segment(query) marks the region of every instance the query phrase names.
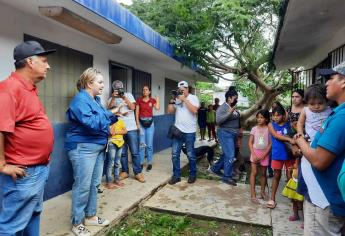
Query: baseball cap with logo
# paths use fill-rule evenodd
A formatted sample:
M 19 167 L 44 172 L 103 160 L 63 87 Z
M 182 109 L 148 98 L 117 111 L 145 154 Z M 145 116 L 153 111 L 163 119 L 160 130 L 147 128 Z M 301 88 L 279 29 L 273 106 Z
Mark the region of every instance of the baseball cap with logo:
M 14 48 L 13 57 L 15 61 L 19 61 L 34 55 L 47 55 L 56 52 L 56 49 L 46 50 L 41 46 L 41 44 L 36 41 L 27 41 L 18 45 Z
M 183 87 L 188 88 L 188 83 L 185 81 L 180 81 L 178 84 L 178 88 Z
M 330 76 L 336 74 L 340 74 L 344 76 L 345 76 L 345 61 L 336 66 L 330 69 L 320 69 L 318 70 L 318 74 L 322 76 Z

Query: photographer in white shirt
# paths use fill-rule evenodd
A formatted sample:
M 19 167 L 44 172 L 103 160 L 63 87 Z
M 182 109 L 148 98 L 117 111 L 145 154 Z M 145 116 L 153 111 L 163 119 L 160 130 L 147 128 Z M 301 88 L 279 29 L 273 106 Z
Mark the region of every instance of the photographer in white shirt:
M 167 109 L 168 113 L 175 113 L 175 126 L 180 132 L 179 137 L 172 137 L 172 153 L 173 175 L 168 184 L 174 184 L 181 181 L 180 159 L 180 155 L 183 143 L 185 143 L 187 151 L 187 155 L 189 162 L 189 166 L 190 170 L 189 174 L 188 183 L 194 183 L 196 180 L 196 175 L 197 171 L 196 164 L 196 157 L 194 149 L 194 145 L 197 127 L 197 114 L 199 107 L 199 101 L 197 97 L 189 93 L 188 83 L 186 81 L 182 81 L 178 83 L 178 90 L 175 98 L 170 100 L 169 104 Z

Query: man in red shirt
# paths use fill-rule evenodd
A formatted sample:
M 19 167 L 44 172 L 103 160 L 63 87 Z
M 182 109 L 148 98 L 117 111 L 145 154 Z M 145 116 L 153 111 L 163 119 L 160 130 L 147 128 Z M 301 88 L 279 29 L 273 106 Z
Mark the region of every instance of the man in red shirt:
M 50 68 L 46 56 L 51 53 L 55 52 L 55 50 L 45 50 L 37 41 L 27 41 L 16 46 L 14 50 L 15 70 L 7 79 L 0 82 L 0 173 L 2 201 L 2 205 L 0 213 L 0 235 L 39 235 L 39 228 L 40 214 L 42 210 L 44 188 L 49 172 L 49 158 L 53 148 L 53 130 L 38 95 L 36 84 L 45 79 L 47 72 Z

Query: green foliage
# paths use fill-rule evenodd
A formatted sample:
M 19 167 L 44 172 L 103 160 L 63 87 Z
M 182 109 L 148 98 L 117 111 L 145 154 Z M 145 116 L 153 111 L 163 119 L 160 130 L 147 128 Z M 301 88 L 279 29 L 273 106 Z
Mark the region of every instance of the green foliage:
M 196 90 L 198 91 L 197 95 L 199 99 L 200 102 L 205 102 L 206 106 L 213 103 L 213 93 L 215 89 L 215 87 L 213 83 L 206 82 L 202 82 L 198 81 L 200 82 L 196 82 Z
M 179 216 L 168 214 L 153 212 L 145 209 L 141 209 L 132 215 L 124 222 L 110 230 L 107 236 L 179 236 L 214 235 L 244 235 L 242 234 L 267 236 L 272 235 L 272 231 L 266 228 L 237 224 L 224 223 L 215 221 L 208 221 L 195 219 L 188 216 Z
M 274 17 L 278 12 L 279 0 L 169 0 L 135 0 L 130 8 L 133 13 L 137 15 L 149 25 L 163 35 L 169 38 L 172 44 L 176 46 L 176 54 L 186 57 L 186 63 L 195 62 L 204 68 L 209 68 L 211 63 L 207 56 L 208 53 L 217 53 L 224 58 L 223 62 L 230 62 L 229 59 L 235 59 L 235 63 L 237 63 L 256 68 L 267 62 L 270 51 L 272 47 L 272 32 L 276 26 L 273 25 Z M 226 54 L 220 53 L 225 50 Z
M 112 230 L 108 234 L 108 236 L 141 236 L 148 235 L 152 236 L 173 235 L 178 235 L 178 233 L 184 231 L 191 224 L 191 220 L 189 217 L 168 215 L 169 214 L 157 214 L 147 211 L 142 211 L 135 215 L 135 217 L 121 226 Z
M 255 109 L 249 109 L 241 119 L 247 119 L 253 115 L 257 107 L 271 104 L 275 97 L 291 89 L 290 83 L 291 79 L 286 71 L 280 72 L 273 72 L 269 70 L 268 63 L 272 53 L 274 36 L 278 22 L 278 15 L 281 0 L 163 0 L 134 0 L 129 9 L 155 30 L 168 38 L 175 48 L 175 54 L 184 58 L 184 63 L 188 65 L 197 64 L 201 73 L 208 78 L 229 78 L 227 74 L 233 74 L 236 85 L 244 96 L 248 97 L 251 105 L 256 104 Z M 210 96 L 202 94 L 199 99 L 206 102 L 210 101 Z M 259 99 L 264 97 L 268 99 Z
M 285 84 L 286 89 L 284 89 L 277 99 L 281 101 L 282 100 L 289 100 L 291 95 L 290 92 L 290 83 L 291 78 L 287 71 L 281 71 L 283 72 L 269 73 L 271 74 L 263 79 L 266 84 L 270 86 L 274 87 L 276 83 Z M 241 79 L 234 82 L 234 87 L 235 85 L 237 89 L 243 96 L 248 98 L 249 104 L 251 106 L 256 103 L 256 102 L 258 98 L 259 97 L 263 96 L 263 92 L 259 89 L 258 89 L 257 85 L 248 80 L 242 79 Z

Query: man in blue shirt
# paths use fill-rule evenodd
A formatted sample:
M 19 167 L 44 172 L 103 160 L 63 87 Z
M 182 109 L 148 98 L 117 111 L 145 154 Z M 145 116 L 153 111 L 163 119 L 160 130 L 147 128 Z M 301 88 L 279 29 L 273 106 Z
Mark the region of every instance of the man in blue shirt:
M 319 75 L 330 76 L 326 84 L 327 88 L 327 98 L 337 102 L 338 106 L 324 123 L 316 135 L 311 147 L 302 137 L 297 138 L 296 142 L 300 148 L 305 158 L 310 162 L 312 171 L 312 177 L 317 180 L 313 186 L 307 186 L 309 196 L 311 189 L 318 192 L 317 196 L 310 201 L 306 200 L 304 203 L 304 235 L 341 235 L 341 230 L 345 223 L 345 203 L 337 183 L 337 179 L 343 164 L 345 156 L 345 98 L 345 61 L 332 69 L 324 69 L 319 71 Z

